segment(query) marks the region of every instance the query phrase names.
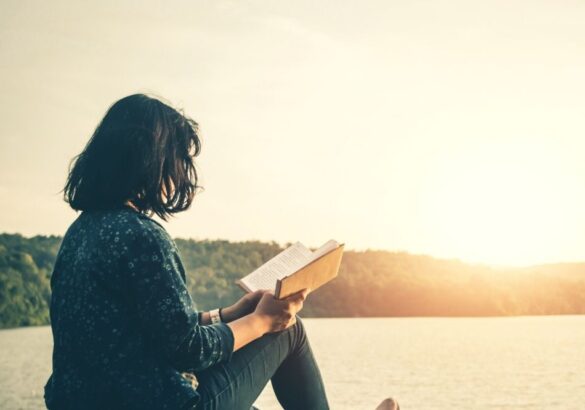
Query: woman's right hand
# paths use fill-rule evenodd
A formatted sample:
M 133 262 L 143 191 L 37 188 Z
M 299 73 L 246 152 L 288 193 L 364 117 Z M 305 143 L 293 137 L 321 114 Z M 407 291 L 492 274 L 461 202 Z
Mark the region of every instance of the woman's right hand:
M 309 289 L 304 289 L 281 300 L 276 299 L 272 291 L 266 292 L 259 301 L 253 313 L 255 315 L 262 320 L 265 325 L 266 333 L 281 331 L 293 325 L 296 321 L 296 313 L 302 309 L 304 301 L 309 293 Z

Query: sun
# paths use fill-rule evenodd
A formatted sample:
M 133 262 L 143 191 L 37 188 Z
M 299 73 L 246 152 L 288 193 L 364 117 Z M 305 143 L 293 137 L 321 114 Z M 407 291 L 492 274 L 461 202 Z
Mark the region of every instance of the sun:
M 560 260 L 568 249 L 563 249 L 564 243 L 575 243 L 577 233 L 573 231 L 575 215 L 581 214 L 578 204 L 583 202 L 582 183 L 568 167 L 566 158 L 550 144 L 531 144 L 505 141 L 494 143 L 478 143 L 448 150 L 447 154 L 441 155 L 433 166 L 433 173 L 427 178 L 418 210 L 441 254 L 454 256 L 465 260 L 496 265 L 527 265 Z

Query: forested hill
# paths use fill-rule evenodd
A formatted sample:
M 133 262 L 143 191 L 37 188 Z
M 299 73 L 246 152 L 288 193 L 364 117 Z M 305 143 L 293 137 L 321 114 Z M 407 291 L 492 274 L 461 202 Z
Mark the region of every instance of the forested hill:
M 338 278 L 310 295 L 301 316 L 480 316 L 503 315 L 585 314 L 585 264 L 560 264 L 505 270 L 467 264 L 454 260 L 445 260 L 419 255 L 381 251 L 345 251 Z M 57 236 L 38 236 L 27 238 L 17 234 L 0 234 L 0 327 L 9 327 L 48 324 L 48 304 L 50 296 L 49 276 L 62 238 Z M 199 310 L 232 304 L 243 292 L 233 283 L 283 249 L 278 244 L 259 242 L 200 241 L 175 239 L 188 274 L 188 286 Z

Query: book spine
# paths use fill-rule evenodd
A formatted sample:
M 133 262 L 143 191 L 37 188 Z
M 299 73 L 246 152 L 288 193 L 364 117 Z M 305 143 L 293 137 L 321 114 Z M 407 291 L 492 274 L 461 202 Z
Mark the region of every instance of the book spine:
M 281 286 L 282 282 L 281 279 L 277 279 L 275 290 L 275 297 L 276 299 L 280 299 Z

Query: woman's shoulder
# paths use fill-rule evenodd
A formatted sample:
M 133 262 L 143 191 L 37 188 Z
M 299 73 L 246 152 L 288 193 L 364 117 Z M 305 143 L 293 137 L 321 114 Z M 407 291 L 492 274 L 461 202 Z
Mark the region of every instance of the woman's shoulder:
M 173 246 L 173 240 L 163 226 L 151 217 L 126 207 L 112 209 L 84 211 L 74 223 L 78 225 L 76 230 L 92 231 L 93 234 L 100 238 L 102 242 L 108 242 L 114 245 L 119 245 L 133 243 L 151 244 L 159 246 Z

